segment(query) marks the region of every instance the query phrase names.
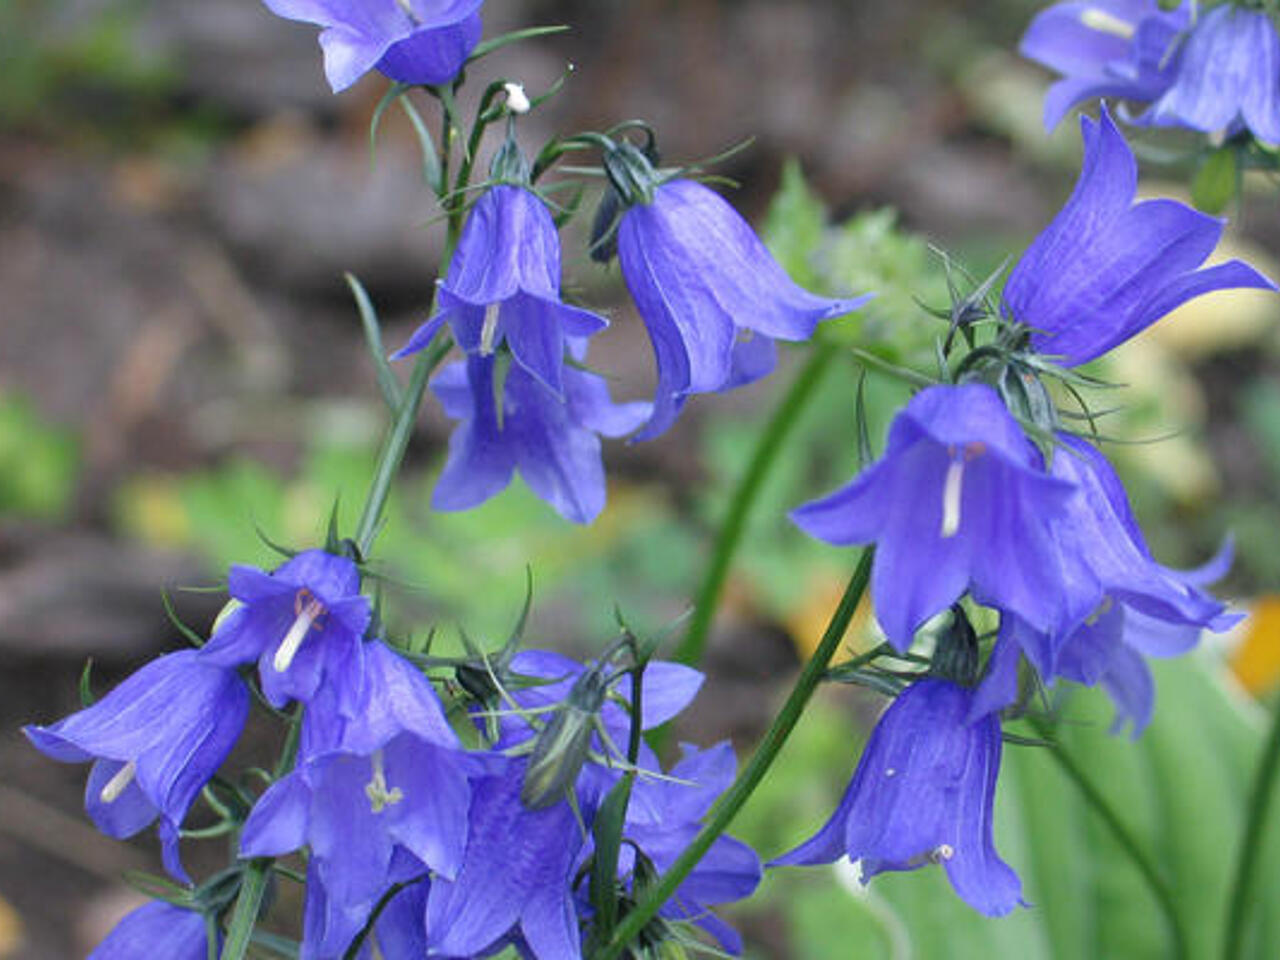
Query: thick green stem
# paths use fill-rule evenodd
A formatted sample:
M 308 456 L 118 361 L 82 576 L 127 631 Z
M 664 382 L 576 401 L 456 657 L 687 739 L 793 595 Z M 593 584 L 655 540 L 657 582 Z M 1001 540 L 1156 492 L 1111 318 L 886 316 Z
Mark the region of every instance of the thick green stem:
M 830 661 L 841 643 L 868 584 L 874 550 L 866 548 L 856 568 L 815 652 L 802 670 L 789 696 L 743 771 L 719 800 L 709 821 L 661 879 L 620 923 L 609 941 L 598 951 L 593 960 L 611 960 L 618 957 L 673 894 L 715 841 L 725 830 L 765 776 L 794 728 L 809 700 L 824 676 Z
M 761 434 L 747 469 L 734 492 L 724 521 L 719 530 L 712 557 L 699 589 L 687 632 L 675 652 L 675 660 L 695 666 L 701 661 L 730 567 L 756 499 L 780 448 L 828 369 L 836 351 L 831 345 L 815 343 L 804 366 L 792 382 L 788 392 Z
M 1270 734 L 1259 762 L 1251 792 L 1245 824 L 1241 837 L 1238 862 L 1229 902 L 1224 941 L 1223 960 L 1238 960 L 1242 955 L 1246 937 L 1249 908 L 1252 902 L 1257 860 L 1261 853 L 1271 805 L 1276 793 L 1276 778 L 1280 765 L 1280 706 L 1275 712 Z
M 1032 720 L 1040 736 L 1051 744 L 1049 751 L 1054 760 L 1078 789 L 1086 801 L 1101 818 L 1143 877 L 1164 915 L 1173 944 L 1170 956 L 1177 960 L 1185 960 L 1188 956 L 1188 939 L 1170 888 L 1154 863 L 1130 830 L 1077 764 L 1070 754 L 1055 737 L 1051 725 L 1042 720 Z

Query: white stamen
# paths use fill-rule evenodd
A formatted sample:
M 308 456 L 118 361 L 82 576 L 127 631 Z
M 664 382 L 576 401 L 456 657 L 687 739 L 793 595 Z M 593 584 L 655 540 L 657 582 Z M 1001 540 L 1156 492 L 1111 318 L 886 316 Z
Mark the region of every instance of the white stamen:
M 324 608 L 316 599 L 309 599 L 298 611 L 296 618 L 281 642 L 273 658 L 272 665 L 276 672 L 283 672 L 288 669 L 315 620 L 324 612 Z
M 944 482 L 943 499 L 943 513 L 940 532 L 941 538 L 949 538 L 956 535 L 959 529 L 961 514 L 962 484 L 965 460 L 957 457 L 950 461 Z
M 99 796 L 102 802 L 108 804 L 112 803 L 120 796 L 133 780 L 136 774 L 136 761 L 130 760 L 103 786 Z
M 895 768 L 886 768 L 884 775 L 886 778 L 890 778 L 896 775 L 897 772 Z
M 955 853 L 954 849 L 951 845 L 943 843 L 939 845 L 934 852 L 934 859 L 937 861 L 948 861 L 954 857 Z
M 415 25 L 421 22 L 416 12 L 411 5 L 410 0 L 396 0 L 397 4 Z
M 483 356 L 490 356 L 494 351 L 494 342 L 499 315 L 500 302 L 490 303 L 486 308 L 480 337 L 479 354 Z
M 1080 15 L 1080 22 L 1089 29 L 1104 33 L 1126 40 L 1132 39 L 1136 30 L 1135 25 L 1128 22 L 1107 11 L 1093 7 L 1088 7 Z
M 521 83 L 508 82 L 503 84 L 506 95 L 506 105 L 512 114 L 526 114 L 531 108 L 531 104 Z

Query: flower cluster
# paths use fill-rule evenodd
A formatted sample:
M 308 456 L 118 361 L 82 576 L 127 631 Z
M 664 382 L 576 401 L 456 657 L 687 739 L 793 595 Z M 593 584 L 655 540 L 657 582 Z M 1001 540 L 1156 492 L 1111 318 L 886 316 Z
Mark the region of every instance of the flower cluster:
M 1177 126 L 1228 137 L 1245 129 L 1261 142 L 1280 145 L 1280 39 L 1272 12 L 1231 1 L 1210 6 L 1185 0 L 1172 9 L 1154 0 L 1073 0 L 1046 9 L 1033 20 L 1019 46 L 1023 55 L 1063 75 L 1050 91 L 1045 104 L 1045 126 L 1052 128 L 1077 104 L 1100 97 L 1119 98 L 1149 105 L 1133 122 L 1146 125 Z
M 892 647 L 905 653 L 920 629 L 966 596 L 999 615 L 999 634 L 980 685 L 973 667 L 912 683 L 885 714 L 831 823 L 781 863 L 811 863 L 847 854 L 863 863 L 863 875 L 941 860 L 958 893 L 977 910 L 997 916 L 1020 902 L 1019 883 L 991 846 L 991 808 L 1002 743 L 996 713 L 1016 700 L 1020 659 L 1049 687 L 1059 678 L 1106 687 L 1117 705 L 1117 724 L 1132 722 L 1135 737 L 1151 717 L 1153 687 L 1144 656 L 1173 656 L 1193 646 L 1202 629 L 1222 629 L 1235 619 L 1202 587 L 1224 571 L 1224 559 L 1189 574 L 1169 569 L 1152 559 L 1117 475 L 1095 443 L 1064 431 L 1041 378 L 1096 358 L 1193 297 L 1225 287 L 1276 287 L 1238 260 L 1202 268 L 1222 232 L 1222 222 L 1169 200 L 1134 201 L 1137 165 L 1105 109 L 1099 122 L 1083 118 L 1084 168 L 1071 199 L 1016 264 L 1004 288 L 996 340 L 958 363 L 953 381 L 923 389 L 895 416 L 884 455 L 844 488 L 794 511 L 793 520 L 810 535 L 835 544 L 876 544 L 872 591 L 879 620 Z
M 145 666 L 100 701 L 51 726 L 25 729 L 33 744 L 56 760 L 94 760 L 85 805 L 98 827 L 114 837 L 129 836 L 159 817 L 167 868 L 189 884 L 178 857 L 180 828 L 195 798 L 209 782 L 241 733 L 253 683 L 273 706 L 304 706 L 293 768 L 245 805 L 239 849 L 241 858 L 278 857 L 305 850 L 307 877 L 302 956 L 341 957 L 363 936 L 375 939 L 384 956 L 484 957 L 512 943 L 539 960 L 581 956 L 581 930 L 592 923 L 592 903 L 579 880 L 594 854 L 593 821 L 608 792 L 625 776 L 635 781 L 619 838 L 628 852 L 617 859 L 619 890 L 626 894 L 645 870 L 664 870 L 691 840 L 708 808 L 733 777 L 735 762 L 727 743 L 703 752 L 687 746 L 682 760 L 665 774 L 648 746 L 629 759 L 616 746 L 632 740 L 631 724 L 647 729 L 669 721 L 694 698 L 703 677 L 688 667 L 613 656 L 585 666 L 558 654 L 527 650 L 456 667 L 488 682 L 488 696 L 469 701 L 479 732 L 498 719 L 491 744 L 467 750 L 424 669 L 381 640 L 365 637 L 372 613 L 353 560 L 315 549 L 297 555 L 271 573 L 235 566 L 229 579 L 233 602 L 204 648 L 166 655 Z M 659 939 L 678 935 L 666 925 L 682 920 L 702 926 L 728 951 L 741 949 L 735 933 L 710 913 L 709 906 L 749 895 L 760 880 L 760 861 L 745 845 L 723 836 L 661 914 Z M 140 946 L 162 926 L 176 956 L 203 955 L 214 908 L 195 909 L 212 898 L 203 888 L 181 903 L 155 903 L 130 915 L 98 950 L 105 959 L 141 957 Z M 633 685 L 643 684 L 642 708 L 632 717 Z M 394 910 L 380 911 L 383 900 L 396 893 Z M 239 670 L 256 661 L 256 673 L 246 679 Z

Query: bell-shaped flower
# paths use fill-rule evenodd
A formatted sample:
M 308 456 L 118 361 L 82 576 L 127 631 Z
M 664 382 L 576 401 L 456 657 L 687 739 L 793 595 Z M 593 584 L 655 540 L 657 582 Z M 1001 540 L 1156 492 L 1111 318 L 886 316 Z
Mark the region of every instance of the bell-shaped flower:
M 718 798 L 733 783 L 737 762 L 731 744 L 724 742 L 705 750 L 683 743 L 681 758 L 662 779 L 640 774 L 634 785 L 624 828 L 624 843 L 619 861 L 620 880 L 636 868 L 636 847 L 664 874 L 700 832 L 702 820 Z M 658 913 L 666 919 L 692 922 L 713 936 L 724 951 L 736 955 L 742 951 L 742 940 L 735 930 L 710 911 L 712 906 L 750 897 L 760 882 L 762 871 L 758 855 L 746 844 L 726 834 L 720 835 Z
M 1104 109 L 1098 122 L 1081 117 L 1085 159 L 1082 174 L 1064 208 L 1030 246 L 1013 270 L 1003 292 L 1004 316 L 1030 328 L 1032 348 L 1069 366 L 1086 363 L 1140 332 L 1181 304 L 1213 290 L 1244 287 L 1275 289 L 1275 285 L 1241 260 L 1200 268 L 1221 238 L 1224 222 L 1166 198 L 1134 203 L 1138 168 L 1127 144 Z
M 358 709 L 345 718 L 333 703 L 340 695 L 326 686 L 305 715 L 299 763 L 294 771 L 271 786 L 255 804 L 241 837 L 241 856 L 276 856 L 309 846 L 313 883 L 309 883 L 305 950 L 316 957 L 341 956 L 387 888 L 430 870 L 442 877 L 453 877 L 460 868 L 467 831 L 470 765 L 429 681 L 413 665 L 380 642 L 370 642 L 364 657 L 364 676 Z
M 452 878 L 433 878 L 427 899 L 426 930 L 430 956 L 468 957 L 486 954 L 498 944 L 518 937 L 534 960 L 564 960 L 581 956 L 580 936 L 572 887 L 584 840 L 583 828 L 571 805 L 565 800 L 533 811 L 520 800 L 527 761 L 491 755 L 487 760 L 488 772 L 473 779 L 470 811 L 467 815 L 467 845 L 460 868 Z M 595 810 L 583 804 L 579 812 L 589 822 Z
M 1176 74 L 1178 42 L 1191 17 L 1185 8 L 1169 11 L 1161 10 L 1156 0 L 1074 0 L 1042 10 L 1032 21 L 1019 44 L 1019 53 L 1063 75 L 1047 93 L 1044 109 L 1045 128 L 1053 129 L 1073 106 L 1101 97 L 1148 102 L 1160 96 L 1173 82 Z
M 632 431 L 649 414 L 645 403 L 613 404 L 604 378 L 576 368 L 566 368 L 562 374 L 563 395 L 558 395 L 519 364 L 508 365 L 500 400 L 494 383 L 501 366 L 494 355 L 474 355 L 444 368 L 430 385 L 449 416 L 461 421 L 450 438 L 448 458 L 432 496 L 432 507 L 441 510 L 463 510 L 476 506 L 505 489 L 517 468 L 533 492 L 569 521 L 589 524 L 604 507 L 605 481 L 599 436 L 617 437 Z
M 1076 491 L 1073 484 L 1047 474 L 1042 458 L 992 388 L 979 384 L 931 386 L 917 394 L 892 422 L 885 454 L 843 489 L 795 510 L 790 516 L 807 534 L 836 545 L 876 543 L 872 593 L 878 620 L 896 649 L 906 650 L 919 626 L 970 590 L 977 602 L 1015 611 L 1042 630 L 1053 629 L 1074 606 L 1094 606 L 1098 597 L 1077 598 L 1063 578 L 1064 561 L 1050 521 L 1063 514 Z
M 96 703 L 49 726 L 27 726 L 23 730 L 35 747 L 53 759 L 66 762 L 94 761 L 86 787 L 86 811 L 98 828 L 112 837 L 123 838 L 134 835 L 158 818 L 166 869 L 177 878 L 187 880 L 178 855 L 179 826 L 196 796 L 221 764 L 242 732 L 249 708 L 249 691 L 237 672 L 207 663 L 196 650 L 185 650 L 157 658 L 140 669 Z
M 505 342 L 517 364 L 556 394 L 563 393 L 562 372 L 567 337 L 587 338 L 603 329 L 608 322 L 594 313 L 560 302 L 561 257 L 558 233 L 549 210 L 537 195 L 522 186 L 500 184 L 487 190 L 470 210 L 446 277 L 438 292 L 439 311 L 420 327 L 393 359 L 404 357 L 425 347 L 445 322 L 449 322 L 458 345 L 470 356 L 489 357 Z
M 448 83 L 458 74 L 480 37 L 482 28 L 479 11 L 483 0 L 264 0 L 270 11 L 283 18 L 312 23 L 323 27 L 319 40 L 323 52 L 326 77 L 335 93 L 350 86 L 370 69 L 376 69 L 394 81 L 411 84 L 437 85 Z
M 128 913 L 89 955 L 88 960 L 153 960 L 158 957 L 167 960 L 206 960 L 209 954 L 208 943 L 208 927 L 204 917 L 198 912 L 163 901 L 153 901 Z
M 344 678 L 343 688 L 358 696 L 363 635 L 371 619 L 370 601 L 360 594 L 360 574 L 352 560 L 320 550 L 302 551 L 269 574 L 251 566 L 233 564 L 228 575 L 228 593 L 240 604 L 224 617 L 200 655 L 207 663 L 231 666 L 258 660 L 263 693 L 271 704 L 279 709 L 291 699 L 311 700 L 327 675 Z
M 624 279 L 651 338 L 657 363 L 657 385 L 652 417 L 634 439 L 651 439 L 671 427 L 689 394 L 725 390 L 765 375 L 773 368 L 773 340 L 805 341 L 811 337 L 819 321 L 847 314 L 861 306 L 869 297 L 834 299 L 811 294 L 794 283 L 745 221 L 719 194 L 694 181 L 678 179 L 656 185 L 650 202 L 635 203 L 622 214 L 617 233 L 617 252 Z
M 1272 10 L 1252 9 L 1238 3 L 1226 3 L 1201 10 L 1182 46 L 1174 80 L 1139 120 L 1145 123 L 1180 126 L 1215 134 L 1232 134 L 1245 127 L 1259 140 L 1280 146 L 1280 42 Z
M 844 855 L 859 862 L 864 882 L 880 872 L 913 869 L 932 863 L 942 864 L 956 893 L 975 910 L 990 916 L 1005 915 L 1021 903 L 1021 885 L 1017 874 L 998 856 L 993 843 L 993 808 L 1002 748 L 1000 721 L 990 714 L 971 722 L 969 718 L 973 692 L 937 677 L 917 681 L 898 695 L 876 724 L 849 786 L 829 822 L 801 846 L 774 861 L 771 866 L 829 863 Z

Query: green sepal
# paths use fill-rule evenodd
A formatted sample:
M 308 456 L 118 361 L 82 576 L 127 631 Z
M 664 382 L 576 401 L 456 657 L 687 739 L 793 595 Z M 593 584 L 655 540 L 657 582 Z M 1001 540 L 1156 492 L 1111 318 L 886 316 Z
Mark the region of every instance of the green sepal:
M 625 826 L 627 808 L 636 774 L 632 772 L 622 777 L 607 795 L 598 812 L 592 828 L 595 849 L 590 880 L 590 895 L 595 917 L 593 937 L 598 943 L 606 943 L 611 936 L 618 917 L 618 890 L 616 882 L 619 855 Z
M 92 691 L 91 684 L 91 673 L 93 665 L 93 658 L 87 658 L 79 679 L 78 688 L 79 698 L 82 708 L 92 707 L 96 702 L 96 698 Z
M 508 45 L 525 40 L 568 32 L 571 28 L 567 25 L 552 25 L 548 26 L 531 27 L 506 33 L 477 44 L 468 57 L 465 63 L 470 64 Z

